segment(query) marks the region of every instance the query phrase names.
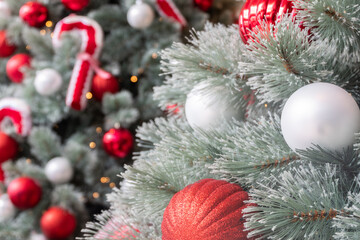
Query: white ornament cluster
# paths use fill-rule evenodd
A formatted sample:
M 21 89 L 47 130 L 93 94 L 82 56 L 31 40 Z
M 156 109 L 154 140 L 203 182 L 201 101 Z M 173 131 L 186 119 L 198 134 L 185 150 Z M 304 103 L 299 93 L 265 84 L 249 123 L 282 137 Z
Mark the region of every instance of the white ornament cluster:
M 73 175 L 73 168 L 69 160 L 63 157 L 57 157 L 52 159 L 46 164 L 45 169 L 45 174 L 49 181 L 54 184 L 61 184 L 69 182 L 72 179 Z
M 304 86 L 293 93 L 287 101 L 282 112 L 281 121 L 281 125 L 282 133 L 289 147 L 295 151 L 297 149 L 305 149 L 317 145 L 332 151 L 340 151 L 353 144 L 355 138 L 354 134 L 360 131 L 360 111 L 357 104 L 350 94 L 343 89 L 335 85 L 328 83 L 315 83 Z
M 150 26 L 154 19 L 155 15 L 153 10 L 148 4 L 141 2 L 137 2 L 136 4 L 130 7 L 127 13 L 127 20 L 130 26 L 131 26 L 136 29 L 144 29 Z
M 47 96 L 51 95 L 55 93 L 59 90 L 62 85 L 62 77 L 56 70 L 48 68 L 38 71 L 36 74 L 35 80 L 34 81 L 34 85 L 36 90 L 40 95 Z

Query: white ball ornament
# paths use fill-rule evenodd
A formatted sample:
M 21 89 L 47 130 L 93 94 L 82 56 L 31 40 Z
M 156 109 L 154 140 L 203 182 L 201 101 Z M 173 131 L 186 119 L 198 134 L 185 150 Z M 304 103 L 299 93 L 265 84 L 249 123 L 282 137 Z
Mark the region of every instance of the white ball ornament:
M 185 112 L 186 118 L 188 122 L 192 128 L 199 128 L 203 130 L 210 130 L 214 128 L 218 128 L 222 126 L 225 122 L 233 119 L 234 118 L 239 120 L 243 118 L 243 112 L 235 106 L 227 101 L 227 99 L 223 97 L 230 94 L 233 94 L 223 87 L 216 87 L 210 91 L 206 91 L 206 95 L 201 90 L 204 89 L 205 83 L 200 83 L 193 88 L 187 96 L 187 99 L 185 105 Z
M 45 174 L 50 182 L 54 183 L 55 184 L 61 184 L 69 182 L 72 179 L 73 175 L 73 169 L 71 164 L 69 160 L 65 158 L 61 157 L 57 157 L 52 159 L 46 164 L 45 169 Z
M 328 83 L 314 83 L 305 86 L 299 89 L 294 93 L 290 97 L 287 101 L 282 112 L 281 121 L 281 127 L 284 138 L 290 148 L 294 150 L 299 149 L 303 150 L 310 147 L 317 145 L 332 151 L 339 151 L 353 144 L 354 140 L 354 133 L 360 132 L 360 111 L 357 104 L 350 94 L 343 89 L 335 85 Z
M 137 29 L 144 29 L 151 25 L 155 16 L 153 9 L 147 4 L 142 2 L 137 2 L 136 4 L 130 7 L 127 13 L 127 20 L 130 26 Z
M 0 0 L 0 18 L 5 18 L 11 16 L 11 11 L 6 1 L 2 1 Z
M 47 240 L 47 239 L 43 234 L 34 232 L 31 232 L 29 239 L 30 240 Z
M 59 90 L 62 84 L 62 77 L 56 70 L 48 68 L 38 71 L 36 74 L 35 80 L 34 81 L 34 85 L 36 90 L 39 94 L 44 96 L 48 96 L 53 94 Z
M 12 203 L 7 194 L 4 194 L 0 196 L 0 223 L 6 221 L 10 220 L 15 216 L 16 212 L 16 208 Z

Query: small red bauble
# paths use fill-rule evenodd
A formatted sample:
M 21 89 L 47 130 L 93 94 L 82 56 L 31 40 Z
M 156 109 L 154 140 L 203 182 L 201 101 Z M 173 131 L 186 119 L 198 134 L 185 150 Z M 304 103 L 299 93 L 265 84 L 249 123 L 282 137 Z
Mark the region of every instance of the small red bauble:
M 247 192 L 243 191 L 241 187 L 235 184 L 232 184 L 222 180 L 208 179 L 203 179 L 193 184 L 189 185 L 174 195 L 164 213 L 161 229 L 162 229 L 162 240 L 169 240 L 179 239 L 184 240 L 225 240 L 223 239 L 240 240 L 247 239 L 247 232 L 244 231 L 244 221 L 242 212 L 248 205 L 243 202 L 249 199 Z
M 66 210 L 62 208 L 58 207 L 51 207 L 43 214 L 40 221 L 40 225 L 43 233 L 48 239 L 55 240 L 60 240 L 65 239 L 72 235 L 76 227 L 77 223 L 76 219 L 73 214 Z
M 48 18 L 48 9 L 43 5 L 41 3 L 29 1 L 21 7 L 19 11 L 19 15 L 29 26 L 36 27 L 43 27 Z
M 119 91 L 119 86 L 118 82 L 116 78 L 112 76 L 109 78 L 103 78 L 99 75 L 95 75 L 92 82 L 92 89 L 91 91 L 96 99 L 101 101 L 105 93 L 115 93 Z
M 195 5 L 199 7 L 200 9 L 204 11 L 208 11 L 211 7 L 213 3 L 213 0 L 194 0 Z
M 5 178 L 3 170 L 1 165 L 2 165 L 0 162 L 0 182 L 3 182 Z
M 6 35 L 6 31 L 2 30 L 0 32 L 0 57 L 7 57 L 11 55 L 15 52 L 16 48 L 17 47 L 13 45 L 8 42 Z
M 18 147 L 18 143 L 12 138 L 6 134 L 2 132 L 0 132 L 0 164 L 6 161 L 15 157 L 17 153 Z
M 241 37 L 244 43 L 247 43 L 251 36 L 250 31 L 254 31 L 255 27 L 259 27 L 260 29 L 263 20 L 266 20 L 268 27 L 271 24 L 275 24 L 276 22 L 281 20 L 282 16 L 287 13 L 291 13 L 292 16 L 295 16 L 297 9 L 293 8 L 293 4 L 291 0 L 247 0 L 242 9 L 239 18 L 239 27 Z
M 61 0 L 65 7 L 73 11 L 79 11 L 83 9 L 89 4 L 89 0 Z
M 30 67 L 31 63 L 31 58 L 29 55 L 25 54 L 16 54 L 8 60 L 6 67 L 6 71 L 7 75 L 10 79 L 12 81 L 16 83 L 20 83 L 23 81 L 23 77 L 22 68 L 25 67 Z
M 121 128 L 119 129 L 111 129 L 107 132 L 104 135 L 102 141 L 104 150 L 110 155 L 116 157 L 123 158 L 127 156 L 132 150 L 133 146 L 133 137 L 131 133 L 131 132 L 126 129 Z
M 27 177 L 21 177 L 11 181 L 11 182 L 8 187 L 7 192 L 11 201 L 17 208 L 22 209 L 27 209 L 35 207 L 39 202 L 41 200 L 42 194 L 42 190 L 40 186 L 31 178 Z

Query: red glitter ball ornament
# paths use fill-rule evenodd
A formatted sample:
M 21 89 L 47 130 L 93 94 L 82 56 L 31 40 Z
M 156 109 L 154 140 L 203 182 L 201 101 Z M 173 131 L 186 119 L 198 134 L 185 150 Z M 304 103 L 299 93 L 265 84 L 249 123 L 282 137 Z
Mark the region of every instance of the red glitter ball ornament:
M 62 208 L 58 207 L 51 207 L 41 216 L 40 224 L 42 231 L 47 238 L 53 240 L 60 240 L 65 239 L 72 235 L 76 227 L 77 223 L 76 219 L 73 214 L 66 210 Z
M 247 232 L 244 231 L 244 221 L 242 210 L 249 206 L 243 202 L 249 199 L 247 192 L 243 191 L 240 186 L 222 180 L 208 179 L 203 179 L 193 184 L 189 185 L 174 195 L 164 213 L 161 229 L 162 229 L 162 240 L 169 240 L 179 239 L 184 240 L 222 240 L 226 239 L 237 240 L 242 240 L 247 239 Z
M 17 208 L 22 209 L 27 209 L 35 207 L 39 202 L 41 200 L 42 194 L 42 190 L 40 186 L 31 178 L 27 177 L 21 177 L 11 181 L 11 182 L 8 187 L 7 192 L 11 201 Z
M 0 132 L 0 164 L 6 161 L 15 157 L 17 153 L 18 149 L 18 143 L 12 138 L 6 134 L 2 132 Z
M 239 20 L 239 28 L 241 37 L 244 43 L 247 43 L 251 36 L 250 31 L 254 31 L 255 27 L 261 27 L 263 20 L 266 20 L 268 28 L 270 24 L 274 24 L 278 21 L 287 13 L 291 13 L 292 17 L 296 15 L 297 9 L 293 8 L 293 4 L 291 0 L 247 0 L 242 9 L 240 13 Z
M 41 3 L 29 1 L 21 7 L 19 11 L 19 15 L 29 26 L 36 27 L 43 27 L 48 18 L 48 9 L 43 5 Z
M 200 9 L 204 11 L 208 11 L 211 7 L 213 3 L 213 0 L 194 0 L 195 5 L 199 7 Z
M 79 11 L 83 9 L 89 4 L 89 0 L 61 0 L 61 1 L 64 5 L 64 6 L 70 10 L 75 11 Z
M 24 74 L 23 76 L 22 68 L 25 67 L 30 67 L 31 63 L 31 58 L 29 55 L 25 54 L 16 54 L 8 60 L 6 67 L 6 71 L 7 75 L 10 79 L 12 81 L 16 83 L 21 83 L 23 80 Z
M 105 93 L 115 93 L 119 91 L 119 85 L 117 79 L 113 76 L 112 76 L 108 78 L 103 78 L 99 75 L 95 75 L 92 82 L 92 89 L 91 91 L 96 99 L 101 101 Z
M 127 156 L 132 151 L 133 145 L 133 137 L 131 133 L 131 132 L 126 129 L 121 128 L 119 129 L 111 129 L 107 132 L 104 135 L 102 141 L 104 150 L 110 155 L 116 157 L 123 158 Z
M 0 33 L 0 57 L 7 57 L 11 55 L 15 52 L 16 48 L 16 46 L 9 43 L 6 36 L 7 35 L 5 30 L 1 30 Z

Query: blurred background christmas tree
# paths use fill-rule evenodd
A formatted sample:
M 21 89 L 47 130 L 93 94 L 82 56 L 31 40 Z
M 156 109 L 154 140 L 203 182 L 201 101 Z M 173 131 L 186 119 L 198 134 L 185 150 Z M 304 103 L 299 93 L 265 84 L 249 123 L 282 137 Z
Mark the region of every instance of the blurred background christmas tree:
M 124 163 L 131 164 L 133 151 L 138 150 L 134 143 L 134 132 L 138 124 L 168 112 L 178 112 L 177 105 L 171 101 L 161 110 L 152 96 L 153 87 L 162 84 L 164 77 L 160 75 L 159 51 L 171 45 L 173 41 L 185 41 L 190 29 L 202 29 L 207 20 L 229 24 L 237 20 L 240 2 L 229 0 L 156 0 L 143 1 L 127 0 L 47 0 L 31 1 L 8 0 L 0 2 L 0 185 L 0 240 L 46 239 L 73 239 L 88 220 L 95 214 L 108 207 L 104 196 L 119 183 L 118 174 L 122 172 Z

